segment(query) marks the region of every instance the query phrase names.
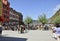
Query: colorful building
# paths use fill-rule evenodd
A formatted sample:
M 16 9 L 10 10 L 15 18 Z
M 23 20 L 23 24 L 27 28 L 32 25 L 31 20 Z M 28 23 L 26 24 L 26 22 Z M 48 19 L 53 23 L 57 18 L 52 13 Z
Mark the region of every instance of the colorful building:
M 8 0 L 0 0 L 0 6 L 1 4 L 0 9 L 0 19 L 3 23 L 4 24 L 9 22 L 9 18 L 10 6 L 10 2 L 9 4 Z
M 12 10 L 14 9 L 10 7 L 10 2 L 9 4 L 8 0 L 0 0 L 0 22 L 2 22 L 4 27 L 6 27 L 10 28 L 10 25 L 14 25 L 16 27 L 18 25 L 24 25 L 23 21 L 23 17 L 22 13 L 18 12 L 14 10 Z

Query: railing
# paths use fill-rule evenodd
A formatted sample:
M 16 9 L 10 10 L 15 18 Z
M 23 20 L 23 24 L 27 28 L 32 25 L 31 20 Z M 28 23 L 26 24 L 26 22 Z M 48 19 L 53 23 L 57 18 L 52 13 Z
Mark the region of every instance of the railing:
M 11 17 L 8 19 L 18 20 L 19 20 L 19 19 Z

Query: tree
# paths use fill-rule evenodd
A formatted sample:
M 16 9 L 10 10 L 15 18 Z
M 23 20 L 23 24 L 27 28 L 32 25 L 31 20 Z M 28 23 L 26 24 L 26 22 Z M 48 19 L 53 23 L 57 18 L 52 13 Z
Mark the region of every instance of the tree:
M 58 19 L 57 19 L 57 17 L 60 17 L 60 9 L 56 11 L 56 13 L 50 18 L 51 21 L 50 21 L 50 23 L 54 23 L 55 20 L 57 22 Z M 57 19 L 57 20 L 56 19 Z
M 25 20 L 25 23 L 28 24 L 32 23 L 32 18 L 27 16 Z
M 45 14 L 38 16 L 38 21 L 42 23 L 44 25 L 46 22 L 47 24 L 47 19 Z
M 30 29 L 29 24 L 32 23 L 32 18 L 27 16 L 25 20 L 25 23 L 28 24 L 28 29 Z

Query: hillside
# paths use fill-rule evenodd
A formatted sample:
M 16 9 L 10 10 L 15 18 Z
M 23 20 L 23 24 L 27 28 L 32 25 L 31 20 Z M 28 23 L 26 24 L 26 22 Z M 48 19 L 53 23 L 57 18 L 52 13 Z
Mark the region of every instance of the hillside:
M 60 9 L 50 18 L 50 22 L 51 24 L 53 20 L 54 21 L 55 18 L 59 16 L 60 16 Z

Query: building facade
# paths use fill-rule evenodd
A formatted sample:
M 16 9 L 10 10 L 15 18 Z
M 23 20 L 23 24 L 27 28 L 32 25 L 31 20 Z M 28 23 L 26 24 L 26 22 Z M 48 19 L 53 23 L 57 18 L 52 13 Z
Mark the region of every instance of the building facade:
M 10 18 L 9 24 L 14 25 L 14 24 L 18 25 L 19 21 L 18 23 L 19 19 L 19 15 L 15 13 L 17 12 L 14 10 L 12 9 L 14 8 L 10 8 L 10 13 L 9 20 Z
M 9 17 L 10 7 L 10 2 L 9 4 L 8 0 L 3 0 L 3 14 L 2 12 L 3 16 L 2 16 L 4 19 L 4 24 L 7 25 L 8 25 L 9 21 Z
M 1 13 L 0 18 L 4 25 L 5 25 L 9 22 L 9 18 L 10 6 L 10 2 L 9 4 L 8 0 L 1 0 L 1 4 L 2 2 L 1 7 Z
M 10 13 L 9 20 L 10 18 L 9 25 L 10 23 L 9 27 L 11 28 L 11 27 L 15 29 L 18 29 L 16 28 L 17 26 L 23 24 L 21 25 L 25 24 L 23 22 L 23 17 L 22 13 L 16 11 L 12 8 L 10 8 Z
M 8 0 L 0 0 L 0 22 L 4 23 L 3 24 L 3 26 L 10 28 L 10 26 L 15 26 L 16 27 L 18 25 L 24 25 L 23 21 L 23 17 L 22 13 L 18 12 L 14 10 L 12 10 L 14 9 L 10 7 L 10 2 L 9 4 Z
M 2 0 L 0 0 L 0 18 L 2 15 Z
M 2 4 L 2 0 L 0 0 L 0 22 L 2 22 L 3 21 L 2 16 L 2 7 L 3 9 Z

